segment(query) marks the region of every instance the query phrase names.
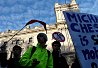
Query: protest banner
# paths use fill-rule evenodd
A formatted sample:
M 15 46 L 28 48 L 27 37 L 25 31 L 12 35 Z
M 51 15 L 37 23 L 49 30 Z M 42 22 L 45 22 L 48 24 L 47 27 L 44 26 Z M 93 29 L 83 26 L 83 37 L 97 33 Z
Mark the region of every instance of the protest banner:
M 66 22 L 68 26 L 69 31 L 72 38 L 72 42 L 73 41 L 77 56 L 78 57 L 82 68 L 98 68 L 98 17 L 97 15 L 87 14 L 85 13 L 67 12 L 64 11 L 63 13 L 66 20 Z
M 54 32 L 52 35 L 53 39 L 54 39 L 60 42 L 64 42 L 65 40 L 65 38 L 63 34 L 59 32 Z

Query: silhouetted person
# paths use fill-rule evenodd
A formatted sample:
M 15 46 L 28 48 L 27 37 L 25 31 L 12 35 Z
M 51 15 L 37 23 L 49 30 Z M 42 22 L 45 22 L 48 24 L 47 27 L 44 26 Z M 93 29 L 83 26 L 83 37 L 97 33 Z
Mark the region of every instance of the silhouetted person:
M 52 51 L 53 59 L 53 68 L 69 68 L 69 65 L 68 65 L 66 60 L 65 57 L 64 58 L 61 54 L 61 50 L 60 49 L 61 45 L 59 41 L 55 41 L 52 43 L 53 53 Z
M 3 42 L 5 43 L 1 46 L 0 56 L 1 62 L 1 67 L 3 67 L 3 68 L 7 66 L 7 55 L 6 46 L 7 42 Z
M 38 40 L 37 47 L 32 46 L 34 47 L 29 47 L 25 53 L 23 55 L 20 60 L 21 67 L 22 66 L 26 68 L 53 68 L 53 60 L 52 55 L 48 50 L 47 52 L 46 46 L 48 45 L 45 45 L 48 39 L 46 34 L 42 33 L 39 33 L 37 36 L 37 42 Z
M 79 61 L 77 57 L 78 56 L 76 56 L 73 63 L 72 62 L 71 68 L 81 68 Z
M 8 61 L 8 68 L 20 68 L 19 62 L 21 54 L 22 48 L 20 46 L 16 45 L 15 45 L 12 50 L 10 57 Z

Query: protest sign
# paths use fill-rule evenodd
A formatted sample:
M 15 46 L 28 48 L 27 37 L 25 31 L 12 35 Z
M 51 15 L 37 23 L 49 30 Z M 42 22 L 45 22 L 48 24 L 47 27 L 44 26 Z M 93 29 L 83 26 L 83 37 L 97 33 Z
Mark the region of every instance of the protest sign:
M 66 22 L 68 26 L 69 31 L 72 38 L 72 42 L 73 41 L 76 52 L 81 64 L 81 67 L 84 68 L 98 68 L 98 16 L 90 14 L 83 13 L 69 12 L 64 12 L 66 11 L 63 12 L 66 20 Z
M 65 38 L 63 34 L 59 32 L 54 32 L 52 35 L 52 37 L 56 40 L 60 42 L 64 42 L 65 40 Z

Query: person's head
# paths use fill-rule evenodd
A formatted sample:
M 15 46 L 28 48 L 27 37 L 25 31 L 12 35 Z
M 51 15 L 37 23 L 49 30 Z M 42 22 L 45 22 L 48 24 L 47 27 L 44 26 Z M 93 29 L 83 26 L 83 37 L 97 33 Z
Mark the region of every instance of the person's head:
M 14 57 L 16 56 L 20 56 L 21 54 L 22 48 L 20 46 L 16 45 L 13 47 L 13 51 Z
M 61 45 L 59 41 L 54 41 L 52 44 L 52 46 L 53 50 L 57 51 L 60 50 Z
M 37 36 L 38 43 L 43 44 L 45 44 L 46 43 L 48 39 L 46 34 L 44 33 L 39 33 Z

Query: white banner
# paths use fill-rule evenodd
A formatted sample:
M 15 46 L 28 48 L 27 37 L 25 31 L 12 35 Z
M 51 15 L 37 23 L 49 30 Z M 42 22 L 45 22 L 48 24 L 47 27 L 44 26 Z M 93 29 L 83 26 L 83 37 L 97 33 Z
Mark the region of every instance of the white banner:
M 90 14 L 83 13 L 67 12 L 63 12 L 66 20 L 66 22 L 68 26 L 69 31 L 73 41 L 75 49 L 76 49 L 76 52 L 81 64 L 82 68 L 98 68 L 98 16 Z

